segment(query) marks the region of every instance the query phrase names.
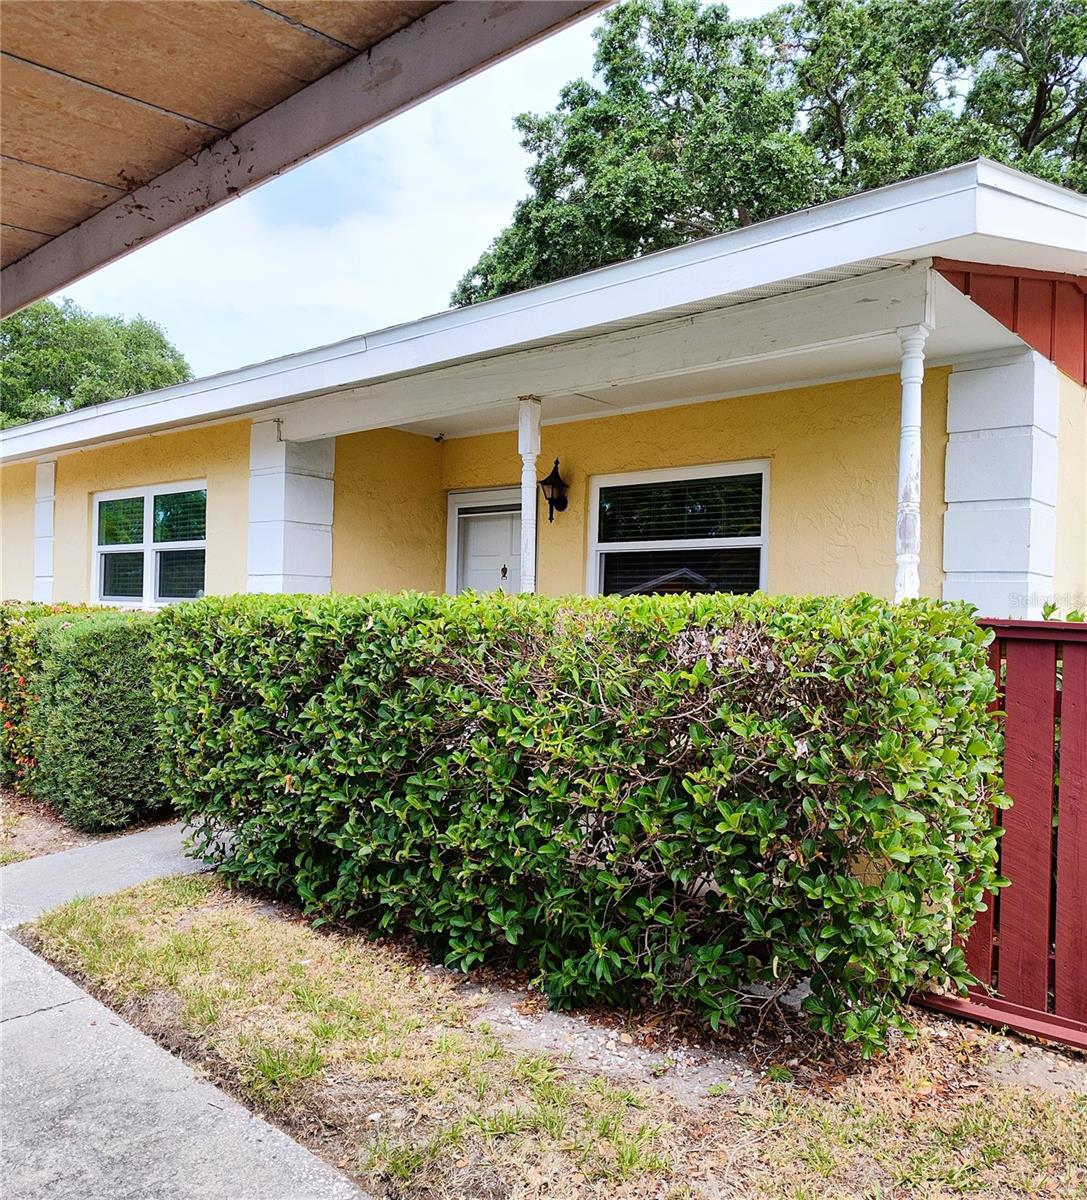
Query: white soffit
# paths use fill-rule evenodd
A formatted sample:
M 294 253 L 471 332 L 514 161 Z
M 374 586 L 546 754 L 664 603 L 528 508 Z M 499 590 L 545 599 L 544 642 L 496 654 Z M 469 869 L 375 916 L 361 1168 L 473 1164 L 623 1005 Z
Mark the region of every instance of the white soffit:
M 6 430 L 0 461 L 9 461 L 148 432 L 254 412 L 289 402 L 543 345 L 556 344 L 800 290 L 938 255 L 1019 267 L 1087 274 L 1087 198 L 983 159 L 490 301 L 210 377 Z

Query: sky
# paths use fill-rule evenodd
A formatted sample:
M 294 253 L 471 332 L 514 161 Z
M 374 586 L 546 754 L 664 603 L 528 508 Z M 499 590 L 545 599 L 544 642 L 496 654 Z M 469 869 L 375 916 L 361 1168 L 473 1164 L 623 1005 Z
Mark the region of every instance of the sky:
M 511 217 L 515 203 L 529 191 L 524 174 L 531 160 L 521 147 L 512 121 L 519 112 L 553 109 L 564 83 L 592 73 L 594 15 L 173 232 L 65 289 L 62 293 L 93 312 L 145 317 L 161 325 L 198 377 L 341 339 L 446 309 L 452 288 Z M 764 0 L 738 0 L 728 6 L 736 18 L 756 15 L 777 6 Z

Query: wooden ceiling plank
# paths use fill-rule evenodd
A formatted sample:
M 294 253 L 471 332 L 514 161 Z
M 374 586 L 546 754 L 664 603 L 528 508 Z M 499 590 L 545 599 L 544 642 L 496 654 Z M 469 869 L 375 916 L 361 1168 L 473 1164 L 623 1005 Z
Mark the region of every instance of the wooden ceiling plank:
M 92 0 L 4 0 L 4 45 L 12 53 L 169 110 L 186 114 L 229 131 L 347 60 L 353 53 L 296 29 L 273 13 L 260 11 L 237 0 Z M 152 52 L 133 52 L 134 47 Z
M 342 0 L 258 0 L 263 6 L 360 49 L 369 47 L 398 31 L 414 20 L 437 8 L 443 0 L 358 0 L 346 3 Z
M 355 45 L 342 41 L 323 31 L 309 25 L 298 19 L 278 11 L 272 6 L 263 4 L 258 0 L 240 0 L 245 4 L 289 25 L 310 37 L 317 38 L 342 51 L 348 51 L 353 55 L 367 47 Z
M 605 0 L 550 0 L 546 3 L 511 3 L 507 0 L 475 0 L 471 3 L 446 3 L 332 71 L 228 135 L 185 158 L 83 222 L 5 268 L 0 285 L 4 312 L 11 312 L 74 281 L 242 193 L 410 107 L 601 7 Z M 69 161 L 56 164 L 92 177 L 98 168 L 94 164 Z M 4 148 L 9 153 L 48 165 L 57 160 Z M 87 138 L 85 133 L 72 139 L 77 152 Z M 127 169 L 106 175 L 124 183 Z M 161 0 L 166 9 L 182 0 Z M 144 119 L 154 114 L 129 110 Z
M 115 194 L 114 198 L 125 193 L 127 189 L 53 167 L 47 167 L 40 164 L 28 162 L 6 154 L 0 154 L 0 163 L 6 168 L 13 166 L 19 166 L 38 173 L 49 176 L 55 176 L 105 190 Z
M 17 62 L 8 61 L 0 81 L 4 115 L 0 130 L 0 150 L 5 155 L 107 182 L 127 190 L 170 168 L 182 157 L 194 154 L 215 137 L 206 128 L 181 122 L 54 75 L 45 75 Z
M 3 214 L 6 223 L 33 229 L 54 237 L 86 219 L 118 198 L 120 190 L 40 168 L 6 157 L 2 164 Z
M 118 100 L 131 105 L 145 109 L 189 125 L 201 126 L 211 133 L 220 135 L 228 131 L 223 127 L 214 125 L 190 116 L 106 87 L 75 75 L 22 58 L 3 49 L 0 56 L 5 62 L 18 63 L 32 71 L 54 78 L 77 84 L 81 87 Z
M 32 233 L 5 225 L 0 225 L 0 262 L 5 267 L 21 258 L 30 252 L 47 243 L 50 239 L 48 235 Z

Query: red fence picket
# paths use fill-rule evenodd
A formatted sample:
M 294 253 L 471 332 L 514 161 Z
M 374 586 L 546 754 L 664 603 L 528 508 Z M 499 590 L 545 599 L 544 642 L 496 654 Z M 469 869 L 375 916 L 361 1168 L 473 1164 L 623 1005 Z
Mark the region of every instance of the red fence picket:
M 1000 844 L 1001 873 L 1011 881 L 979 916 L 965 947 L 969 968 L 982 983 L 964 999 L 927 995 L 917 998 L 930 1007 L 1087 1049 L 1087 624 L 990 620 L 982 623 L 995 632 L 990 661 L 998 682 L 998 708 L 1004 713 L 1004 784 L 1014 804 L 1000 815 L 1005 832 Z

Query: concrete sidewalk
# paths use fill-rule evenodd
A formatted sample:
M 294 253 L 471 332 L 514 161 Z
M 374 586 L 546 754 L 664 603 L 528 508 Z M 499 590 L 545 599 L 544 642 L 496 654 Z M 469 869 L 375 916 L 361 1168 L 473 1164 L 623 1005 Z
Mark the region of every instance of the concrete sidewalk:
M 54 854 L 26 860 L 0 868 L 0 929 L 14 928 L 77 896 L 108 894 L 154 878 L 201 870 L 201 864 L 184 855 L 184 828 L 180 822 L 158 826 Z
M 0 932 L 0 1053 L 2 1057 L 0 1188 L 6 1200 L 360 1200 L 364 1195 L 345 1177 L 208 1082 L 11 937 Z M 181 854 L 181 828 L 175 824 L 0 868 L 3 921 L 8 928 L 74 896 L 112 892 L 151 878 L 200 868 Z

